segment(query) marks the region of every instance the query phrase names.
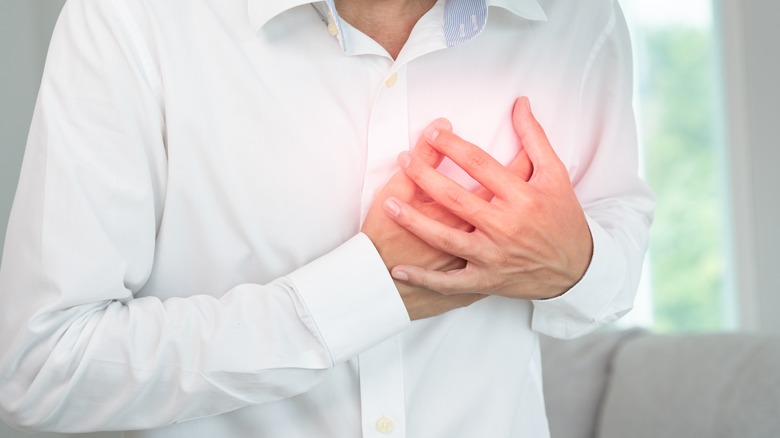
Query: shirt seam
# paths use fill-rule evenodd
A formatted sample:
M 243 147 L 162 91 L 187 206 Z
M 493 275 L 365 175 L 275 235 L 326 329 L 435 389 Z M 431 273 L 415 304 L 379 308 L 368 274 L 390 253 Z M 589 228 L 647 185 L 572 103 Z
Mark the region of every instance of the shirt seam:
M 153 67 L 152 54 L 146 49 L 140 30 L 133 20 L 132 15 L 125 5 L 115 0 L 109 1 L 113 6 L 117 16 L 119 24 L 124 28 L 130 41 L 129 47 L 137 54 L 141 69 L 144 73 L 144 82 L 153 95 L 158 105 L 162 110 L 163 104 L 161 96 L 162 85 L 158 76 L 154 74 L 156 71 Z M 157 81 L 152 79 L 157 77 Z
M 583 112 L 583 103 L 586 85 L 588 79 L 596 59 L 604 48 L 610 34 L 614 31 L 617 21 L 615 14 L 615 9 L 614 0 L 611 0 L 611 12 L 606 24 L 602 28 L 595 40 L 584 65 L 583 71 L 579 88 L 577 103 L 577 107 L 580 114 Z M 582 123 L 583 117 L 578 117 L 578 125 L 577 132 L 582 134 L 584 130 Z M 580 168 L 582 156 L 581 149 L 576 155 L 577 159 L 576 168 Z M 578 149 L 582 148 L 582 144 L 578 142 Z M 579 138 L 585 138 L 581 134 Z
M 311 324 L 303 323 L 308 327 L 312 328 L 316 331 L 316 335 L 327 352 L 328 356 L 330 360 L 331 366 L 335 366 L 336 361 L 330 347 L 324 334 L 318 323 L 317 319 L 309 307 L 304 295 L 300 293 L 294 281 L 288 277 L 284 277 L 284 281 L 282 283 L 290 292 L 295 297 L 291 297 L 294 303 L 300 303 L 306 319 L 310 320 Z

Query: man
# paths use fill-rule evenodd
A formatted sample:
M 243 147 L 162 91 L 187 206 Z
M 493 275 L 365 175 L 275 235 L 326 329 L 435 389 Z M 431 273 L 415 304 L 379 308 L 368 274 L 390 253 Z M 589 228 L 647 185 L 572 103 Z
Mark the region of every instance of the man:
M 322 3 L 250 0 L 70 0 L 54 33 L 11 220 L 0 279 L 3 336 L 0 345 L 0 401 L 3 420 L 20 428 L 59 431 L 125 430 L 128 437 L 349 437 L 547 437 L 537 332 L 573 338 L 629 310 L 642 263 L 653 198 L 638 177 L 631 100 L 630 49 L 620 10 L 614 1 L 534 0 L 345 1 Z

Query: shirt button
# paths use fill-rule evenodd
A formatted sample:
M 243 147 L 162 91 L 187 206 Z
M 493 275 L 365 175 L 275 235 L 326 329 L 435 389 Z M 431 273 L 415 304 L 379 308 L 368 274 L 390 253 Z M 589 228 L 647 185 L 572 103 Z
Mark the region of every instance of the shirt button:
M 398 74 L 399 73 L 395 72 L 386 80 L 385 84 L 387 88 L 391 88 L 392 87 L 396 84 L 398 78 Z
M 386 416 L 382 416 L 376 421 L 375 426 L 377 431 L 382 434 L 388 435 L 394 432 L 394 424 L 392 420 Z
M 336 19 L 332 20 L 328 23 L 328 30 L 331 35 L 335 37 L 337 37 L 339 33 L 338 27 L 335 20 Z

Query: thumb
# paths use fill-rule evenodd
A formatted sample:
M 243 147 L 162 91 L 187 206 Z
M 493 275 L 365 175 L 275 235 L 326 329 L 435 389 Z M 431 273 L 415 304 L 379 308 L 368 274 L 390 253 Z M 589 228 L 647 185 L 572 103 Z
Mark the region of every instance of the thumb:
M 535 118 L 531 111 L 529 100 L 527 97 L 521 97 L 516 100 L 513 110 L 512 119 L 514 129 L 520 140 L 522 146 L 527 155 L 533 170 L 537 170 L 554 166 L 559 160 L 552 147 L 542 127 Z
M 442 161 L 444 157 L 441 153 L 432 147 L 426 138 L 426 134 L 422 134 L 418 140 L 413 150 L 422 160 L 432 167 L 437 168 Z M 435 120 L 425 128 L 424 132 L 436 130 L 439 131 L 452 131 L 452 124 L 446 119 L 440 118 Z
M 511 172 L 520 177 L 525 181 L 529 181 L 534 171 L 534 167 L 525 149 L 520 149 L 514 159 L 506 166 Z

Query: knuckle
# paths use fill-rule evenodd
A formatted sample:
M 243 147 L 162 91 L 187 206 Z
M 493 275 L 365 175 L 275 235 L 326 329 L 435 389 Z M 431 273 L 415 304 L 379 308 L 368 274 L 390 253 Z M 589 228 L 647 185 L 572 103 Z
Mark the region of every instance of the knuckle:
M 414 181 L 419 181 L 423 175 L 423 170 L 419 163 L 416 159 L 412 159 L 409 164 L 406 170 L 407 175 Z
M 507 236 L 522 236 L 526 233 L 526 229 L 523 222 L 519 220 L 515 220 L 504 223 L 498 226 L 505 231 Z
M 544 204 L 544 200 L 542 196 L 537 193 L 527 195 L 524 201 L 525 203 L 525 208 L 531 212 L 536 212 L 542 210 Z
M 450 233 L 444 234 L 436 236 L 435 241 L 436 246 L 440 249 L 445 252 L 452 252 L 458 249 L 458 246 Z
M 510 258 L 509 254 L 500 248 L 496 246 L 489 251 L 487 256 L 490 261 L 491 265 L 502 267 L 509 266 L 510 262 Z
M 429 145 L 425 144 L 424 146 L 418 147 L 415 151 L 420 157 L 422 159 L 427 162 L 432 162 L 438 160 L 439 153 Z
M 463 207 L 463 193 L 461 188 L 452 186 L 448 186 L 443 193 L 448 206 L 453 207 L 460 209 Z
M 487 162 L 487 158 L 484 152 L 477 150 L 472 150 L 467 153 L 465 159 L 466 157 L 466 162 L 469 167 L 474 169 L 478 168 L 482 168 L 486 166 Z
M 431 281 L 429 277 L 425 275 L 422 275 L 419 279 L 419 285 L 424 288 L 428 289 L 432 289 L 432 286 Z

